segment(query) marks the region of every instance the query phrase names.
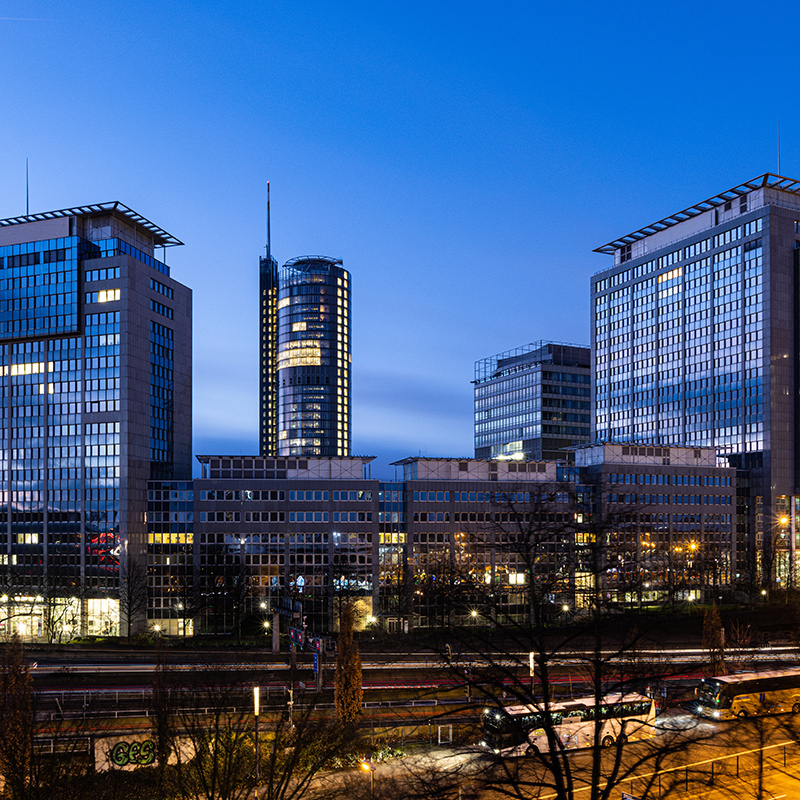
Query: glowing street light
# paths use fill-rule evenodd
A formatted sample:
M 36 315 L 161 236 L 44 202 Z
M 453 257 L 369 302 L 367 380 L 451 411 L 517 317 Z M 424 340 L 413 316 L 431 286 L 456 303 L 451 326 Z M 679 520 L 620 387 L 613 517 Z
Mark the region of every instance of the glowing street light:
M 258 720 L 260 708 L 260 687 L 254 685 L 253 690 L 254 714 L 255 754 L 256 765 L 255 772 L 256 782 L 260 781 L 260 754 L 259 735 Z
M 370 794 L 371 798 L 374 798 L 374 773 L 375 769 L 374 765 L 370 759 L 362 759 L 360 762 L 360 768 L 364 771 L 368 772 L 370 776 Z

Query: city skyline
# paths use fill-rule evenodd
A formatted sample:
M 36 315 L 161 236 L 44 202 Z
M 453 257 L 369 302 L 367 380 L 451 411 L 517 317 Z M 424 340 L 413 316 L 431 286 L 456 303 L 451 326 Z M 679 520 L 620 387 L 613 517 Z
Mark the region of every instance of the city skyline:
M 720 73 L 711 90 L 679 75 L 681 65 L 727 62 L 732 41 L 755 41 L 789 24 L 797 11 L 767 10 L 754 19 L 743 2 L 727 6 L 725 14 L 679 4 L 668 17 L 639 8 L 560 10 L 513 4 L 499 13 L 471 5 L 456 18 L 447 9 L 376 9 L 358 3 L 341 10 L 310 2 L 303 14 L 288 6 L 197 4 L 190 15 L 151 3 L 98 16 L 76 3 L 35 2 L 7 10 L 3 64 L 16 79 L 4 94 L 3 166 L 0 217 L 25 214 L 25 158 L 30 158 L 30 211 L 37 212 L 118 198 L 177 233 L 187 246 L 167 255 L 177 280 L 193 288 L 195 297 L 195 452 L 258 452 L 258 276 L 253 257 L 265 251 L 265 181 L 272 180 L 272 249 L 281 262 L 298 253 L 332 253 L 356 276 L 353 299 L 353 454 L 378 455 L 377 475 L 392 477 L 386 463 L 412 454 L 458 456 L 472 453 L 472 370 L 475 359 L 543 338 L 589 344 L 589 278 L 606 265 L 592 250 L 610 237 L 677 210 L 687 197 L 702 197 L 777 168 L 777 129 L 781 117 L 782 174 L 797 174 L 800 125 L 790 102 L 794 65 L 783 51 L 735 76 Z M 760 112 L 722 126 L 744 97 L 758 97 Z

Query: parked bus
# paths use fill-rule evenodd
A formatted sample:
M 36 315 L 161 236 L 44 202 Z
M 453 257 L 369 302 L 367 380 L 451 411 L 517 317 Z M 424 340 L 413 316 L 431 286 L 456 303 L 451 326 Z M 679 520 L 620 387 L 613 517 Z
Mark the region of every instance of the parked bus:
M 481 745 L 495 754 L 503 756 L 517 756 L 548 752 L 550 748 L 547 732 L 548 722 L 552 732 L 566 749 L 585 748 L 599 744 L 604 747 L 610 747 L 616 742 L 621 743 L 653 737 L 655 730 L 655 705 L 652 699 L 640 694 L 621 694 L 605 696 L 597 706 L 593 697 L 552 703 L 547 714 L 543 708 L 527 705 L 511 706 L 499 709 L 485 708 L 483 716 L 483 737 Z
M 800 669 L 745 673 L 706 678 L 694 689 L 697 702 L 695 711 L 698 715 L 717 720 L 790 712 L 800 715 Z

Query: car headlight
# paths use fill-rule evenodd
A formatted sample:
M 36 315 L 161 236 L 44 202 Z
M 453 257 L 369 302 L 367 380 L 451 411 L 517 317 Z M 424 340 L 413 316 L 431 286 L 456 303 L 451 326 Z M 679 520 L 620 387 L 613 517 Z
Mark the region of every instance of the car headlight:
M 712 712 L 712 716 L 715 718 L 719 718 L 720 716 L 720 711 L 716 710 Z

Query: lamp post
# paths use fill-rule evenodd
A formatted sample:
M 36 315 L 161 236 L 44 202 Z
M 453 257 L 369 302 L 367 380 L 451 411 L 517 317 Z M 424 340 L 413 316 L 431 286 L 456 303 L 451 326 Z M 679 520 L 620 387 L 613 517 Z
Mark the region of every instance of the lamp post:
M 529 654 L 529 670 L 530 682 L 531 698 L 534 699 L 535 697 L 535 686 L 534 682 L 535 676 L 535 654 L 532 650 Z M 505 697 L 505 691 L 504 694 Z
M 360 763 L 361 769 L 368 772 L 370 776 L 370 797 L 374 799 L 374 772 L 375 768 L 373 762 L 369 759 L 363 759 Z
M 258 722 L 260 706 L 260 687 L 254 685 L 253 690 L 254 714 L 254 728 L 255 750 L 255 775 L 257 784 L 260 780 L 260 752 L 259 733 Z

